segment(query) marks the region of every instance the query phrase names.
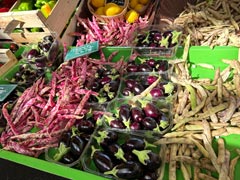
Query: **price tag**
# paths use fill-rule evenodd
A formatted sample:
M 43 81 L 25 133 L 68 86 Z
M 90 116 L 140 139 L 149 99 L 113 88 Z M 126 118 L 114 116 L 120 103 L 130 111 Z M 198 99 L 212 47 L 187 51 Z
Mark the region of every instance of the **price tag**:
M 77 58 L 78 57 L 84 56 L 85 55 L 90 54 L 99 50 L 99 43 L 98 41 L 94 41 L 96 42 L 89 43 L 82 46 L 76 47 L 71 48 L 67 53 L 65 58 L 65 62 L 66 61 Z
M 16 84 L 1 84 L 0 87 L 0 102 L 4 101 L 8 96 L 17 86 Z
M 121 6 L 124 6 L 125 0 L 107 0 L 107 3 L 114 3 Z

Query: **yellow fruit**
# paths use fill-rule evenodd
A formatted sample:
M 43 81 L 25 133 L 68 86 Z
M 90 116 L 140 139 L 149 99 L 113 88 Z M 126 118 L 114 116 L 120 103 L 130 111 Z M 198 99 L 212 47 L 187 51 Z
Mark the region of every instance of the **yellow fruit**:
M 133 9 L 138 3 L 138 0 L 130 0 L 129 5 L 131 6 L 129 7 Z
M 128 23 L 133 23 L 138 20 L 139 16 L 139 13 L 132 9 L 130 10 L 125 14 L 125 18 Z
M 98 9 L 94 12 L 98 15 L 105 15 L 105 11 L 104 13 L 105 8 L 104 7 L 101 7 L 97 8 Z
M 140 3 L 144 5 L 148 4 L 149 0 L 139 0 L 139 4 Z
M 105 5 L 105 0 L 91 0 L 91 3 L 94 8 L 97 8 L 101 7 Z
M 134 9 L 136 11 L 139 13 L 141 13 L 145 10 L 145 6 L 142 4 L 137 4 Z
M 113 16 L 118 14 L 121 13 L 121 12 L 123 8 L 114 3 L 107 3 L 105 6 L 104 10 L 106 11 L 104 11 L 106 16 Z

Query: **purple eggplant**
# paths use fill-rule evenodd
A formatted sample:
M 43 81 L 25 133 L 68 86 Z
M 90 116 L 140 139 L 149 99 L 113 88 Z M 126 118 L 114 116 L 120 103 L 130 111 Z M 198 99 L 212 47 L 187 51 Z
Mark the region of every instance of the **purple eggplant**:
M 119 111 L 118 115 L 119 119 L 123 121 L 127 121 L 130 117 L 131 108 L 130 105 L 126 104 L 124 104 L 119 107 Z
M 160 113 L 159 108 L 153 103 L 155 102 L 151 102 L 146 100 L 138 100 L 141 104 L 141 106 L 144 112 L 147 117 L 158 118 Z
M 69 153 L 64 154 L 59 161 L 60 162 L 64 164 L 70 164 L 74 162 L 75 160 L 76 162 L 76 159 L 75 154 L 74 156 L 71 152 L 67 152 Z
M 70 150 L 75 157 L 79 157 L 81 154 L 86 144 L 85 142 L 80 136 L 76 135 L 72 137 L 70 143 Z
M 132 122 L 130 125 L 130 129 L 133 130 L 141 130 L 141 124 L 138 122 Z
M 124 156 L 124 152 L 120 145 L 119 145 L 116 143 L 112 143 L 105 147 L 105 151 L 110 155 L 119 160 L 121 160 L 125 162 L 127 161 Z
M 163 92 L 162 88 L 158 87 L 153 88 L 150 92 L 151 96 L 154 98 L 159 98 L 163 96 L 164 96 L 164 92 Z
M 124 146 L 125 147 L 125 151 L 130 151 L 130 152 L 134 149 L 138 150 L 142 150 L 146 149 L 150 147 L 156 147 L 156 145 L 150 143 L 146 140 L 144 138 L 136 137 L 131 137 L 125 141 Z
M 107 172 L 113 169 L 114 168 L 114 164 L 113 161 L 110 156 L 106 153 L 102 151 L 98 150 L 93 150 L 94 152 L 92 154 L 92 158 L 95 165 L 99 171 L 103 173 L 103 172 Z
M 158 127 L 158 125 L 155 119 L 151 117 L 145 117 L 141 122 L 141 124 L 143 128 L 143 129 L 148 130 L 153 130 Z
M 36 49 L 31 49 L 27 54 L 27 56 L 26 56 L 28 60 L 30 60 L 39 56 L 40 54 L 40 52 Z
M 83 119 L 76 125 L 79 131 L 85 133 L 90 134 L 94 131 L 95 127 L 95 124 L 90 120 Z
M 124 162 L 115 166 L 111 171 L 108 171 L 103 174 L 112 175 L 119 178 L 124 179 L 135 179 L 140 178 L 143 174 L 143 170 L 141 164 L 137 162 L 131 161 L 127 161 L 129 162 Z
M 141 108 L 137 107 L 133 107 L 132 109 L 131 107 L 131 117 L 133 121 L 140 122 L 144 119 L 145 115 Z
M 145 173 L 144 174 L 139 180 L 157 180 L 158 178 L 158 174 L 156 172 L 152 172 L 148 171 Z
M 99 131 L 98 134 L 100 136 L 93 136 L 93 137 L 97 142 L 98 144 L 104 148 L 109 145 L 116 142 L 118 139 L 118 134 L 116 132 L 112 131 Z
M 132 152 L 138 157 L 139 162 L 145 166 L 143 167 L 145 167 L 149 170 L 153 171 L 159 168 L 161 164 L 161 160 L 159 156 L 155 153 L 150 150 L 138 150 L 134 149 Z

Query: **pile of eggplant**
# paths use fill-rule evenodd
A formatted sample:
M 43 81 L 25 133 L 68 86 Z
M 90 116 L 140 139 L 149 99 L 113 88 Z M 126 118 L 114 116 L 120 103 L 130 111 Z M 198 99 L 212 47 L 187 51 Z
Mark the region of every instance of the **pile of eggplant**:
M 146 180 L 150 179 L 155 180 L 158 178 L 157 170 L 161 164 L 161 160 L 158 155 L 159 148 L 150 142 L 150 140 L 147 140 L 140 136 L 134 136 L 127 133 L 122 133 L 114 131 L 101 129 L 97 131 L 93 136 L 89 145 L 86 149 L 86 151 L 82 159 L 82 164 L 84 169 L 90 169 L 96 173 L 99 173 L 104 176 L 113 179 L 125 179 Z M 94 165 L 89 164 L 89 159 L 93 161 Z

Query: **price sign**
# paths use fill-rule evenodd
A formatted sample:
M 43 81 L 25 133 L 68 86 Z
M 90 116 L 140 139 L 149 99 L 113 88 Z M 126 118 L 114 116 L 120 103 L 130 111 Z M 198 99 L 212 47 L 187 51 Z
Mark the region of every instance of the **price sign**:
M 65 58 L 65 62 L 66 61 L 77 58 L 78 57 L 80 57 L 85 55 L 90 54 L 99 50 L 99 42 L 97 41 L 95 42 L 89 43 L 82 46 L 76 47 L 71 48 L 67 53 Z
M 1 171 L 0 172 L 0 176 L 2 180 L 70 180 L 66 178 L 65 178 L 52 174 L 42 171 L 36 169 L 20 164 L 10 161 L 0 158 L 0 167 Z
M 0 102 L 4 101 L 8 96 L 17 86 L 16 84 L 1 84 L 0 87 Z
M 107 3 L 111 3 L 111 2 L 121 6 L 124 6 L 125 0 L 107 0 Z

